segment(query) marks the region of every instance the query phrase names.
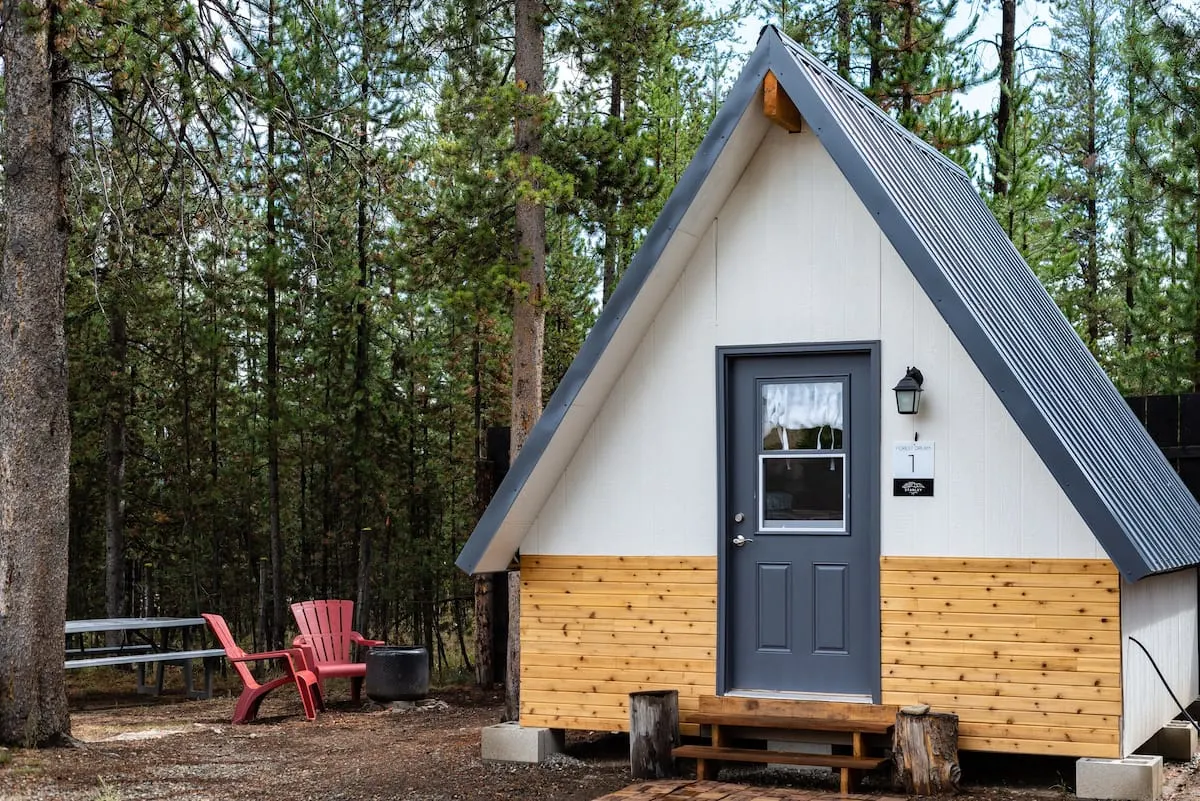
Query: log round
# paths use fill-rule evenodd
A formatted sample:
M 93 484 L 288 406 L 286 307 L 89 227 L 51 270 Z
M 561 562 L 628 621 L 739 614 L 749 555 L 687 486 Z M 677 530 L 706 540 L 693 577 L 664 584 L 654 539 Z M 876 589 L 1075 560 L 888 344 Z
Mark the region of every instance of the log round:
M 630 761 L 632 777 L 636 779 L 658 779 L 677 776 L 672 750 L 680 744 L 678 702 L 678 690 L 655 690 L 630 693 L 629 700 L 630 726 Z
M 955 714 L 930 712 L 927 706 L 901 708 L 897 715 L 893 743 L 893 760 L 896 783 L 911 795 L 932 796 L 958 793 L 961 772 L 958 762 L 958 718 Z

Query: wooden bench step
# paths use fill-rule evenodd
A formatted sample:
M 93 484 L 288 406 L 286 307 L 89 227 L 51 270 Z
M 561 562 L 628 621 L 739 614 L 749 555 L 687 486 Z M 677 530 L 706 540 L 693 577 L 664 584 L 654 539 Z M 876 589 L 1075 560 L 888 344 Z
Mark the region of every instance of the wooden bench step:
M 780 715 L 743 714 L 712 712 L 693 712 L 687 716 L 687 722 L 754 728 L 762 728 L 840 732 L 856 732 L 870 734 L 888 734 L 895 725 L 891 722 L 860 720 L 844 720 L 810 717 L 800 717 Z
M 785 751 L 777 751 L 694 745 L 685 745 L 673 749 L 672 754 L 677 757 L 718 760 L 722 761 L 784 764 L 862 770 L 872 770 L 888 762 L 888 757 L 857 757 L 845 755 L 813 754 Z

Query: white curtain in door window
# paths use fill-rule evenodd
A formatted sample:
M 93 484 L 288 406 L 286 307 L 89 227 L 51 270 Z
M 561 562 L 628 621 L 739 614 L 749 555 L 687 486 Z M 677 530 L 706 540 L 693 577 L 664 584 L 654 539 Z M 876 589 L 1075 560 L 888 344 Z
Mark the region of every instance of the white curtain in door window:
M 842 404 L 842 383 L 804 383 L 768 384 L 763 386 L 763 436 L 768 435 L 772 429 L 777 429 L 783 450 L 789 449 L 787 430 L 820 429 L 826 427 L 833 429 L 841 429 L 843 425 Z M 817 448 L 821 450 L 821 437 L 818 431 Z M 833 435 L 832 430 L 829 435 L 829 446 L 832 447 Z

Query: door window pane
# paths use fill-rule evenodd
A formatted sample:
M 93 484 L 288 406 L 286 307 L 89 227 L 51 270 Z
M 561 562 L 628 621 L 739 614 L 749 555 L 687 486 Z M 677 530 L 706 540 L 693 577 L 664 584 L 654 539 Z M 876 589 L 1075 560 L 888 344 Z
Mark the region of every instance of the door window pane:
M 845 455 L 833 453 L 822 456 L 811 454 L 792 456 L 760 456 L 760 483 L 762 503 L 761 515 L 762 529 L 817 530 L 835 532 L 845 531 Z
M 791 450 L 826 450 L 843 448 L 843 382 L 804 382 L 770 383 L 761 385 L 763 451 Z

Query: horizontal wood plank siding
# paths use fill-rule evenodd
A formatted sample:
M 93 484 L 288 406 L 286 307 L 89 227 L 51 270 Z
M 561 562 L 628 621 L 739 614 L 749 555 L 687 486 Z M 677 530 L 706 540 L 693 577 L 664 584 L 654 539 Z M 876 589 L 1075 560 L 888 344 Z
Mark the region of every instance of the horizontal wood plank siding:
M 700 696 L 715 693 L 717 570 L 716 557 L 525 556 L 521 556 L 521 724 L 568 729 L 627 731 L 628 727 L 628 693 L 641 690 L 678 689 L 681 720 L 685 733 L 698 733 L 698 726 L 686 723 L 690 713 L 698 711 Z
M 970 559 L 926 557 L 882 557 L 881 566 L 883 704 L 927 703 L 937 709 L 959 714 L 961 749 L 1070 756 L 1120 757 L 1121 671 L 1119 576 L 1108 560 L 1054 559 Z

